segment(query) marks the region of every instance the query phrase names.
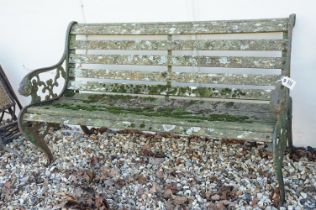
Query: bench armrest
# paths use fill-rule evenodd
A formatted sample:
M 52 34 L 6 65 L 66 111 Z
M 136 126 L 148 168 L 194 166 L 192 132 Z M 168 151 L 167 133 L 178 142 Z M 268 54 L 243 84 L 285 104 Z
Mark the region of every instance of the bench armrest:
M 59 62 L 55 65 L 43 68 L 37 69 L 31 72 L 24 77 L 20 84 L 19 93 L 24 96 L 31 96 L 32 98 L 31 104 L 37 104 L 43 102 L 51 101 L 60 97 L 63 93 L 67 85 L 68 81 L 68 70 L 67 61 L 68 61 L 67 57 L 69 48 L 68 46 L 70 39 L 70 34 L 71 28 L 77 23 L 73 21 L 74 22 L 70 22 L 67 28 L 65 46 L 63 55 Z M 45 81 L 42 81 L 40 75 L 41 74 L 50 71 L 55 71 L 55 76 Z M 59 86 L 57 80 L 62 77 L 65 81 L 62 90 L 58 94 L 54 92 L 54 88 Z M 66 68 L 62 67 L 66 60 Z M 43 94 L 38 94 L 40 90 Z M 44 99 L 41 98 L 44 97 Z
M 277 119 L 279 119 L 281 114 L 286 113 L 289 106 L 290 101 L 289 90 L 285 87 L 281 85 L 283 84 L 278 84 L 271 95 L 271 99 L 270 104 L 274 113 L 275 113 Z
M 62 66 L 65 60 L 65 54 L 64 54 L 60 61 L 56 64 L 52 66 L 48 67 L 42 68 L 37 69 L 27 74 L 23 79 L 20 84 L 19 89 L 19 93 L 24 96 L 31 96 L 32 100 L 31 99 L 31 104 L 39 103 L 42 102 L 56 99 L 57 98 L 61 95 L 63 91 L 62 90 L 60 94 L 58 94 L 54 92 L 54 88 L 59 86 L 59 83 L 56 81 L 61 77 L 65 79 L 65 86 L 67 82 L 67 73 L 63 67 L 64 66 Z M 45 73 L 51 71 L 55 71 L 55 76 L 45 81 L 41 81 L 40 74 Z M 42 93 L 41 95 L 39 92 L 40 90 Z M 43 99 L 41 98 L 44 97 Z

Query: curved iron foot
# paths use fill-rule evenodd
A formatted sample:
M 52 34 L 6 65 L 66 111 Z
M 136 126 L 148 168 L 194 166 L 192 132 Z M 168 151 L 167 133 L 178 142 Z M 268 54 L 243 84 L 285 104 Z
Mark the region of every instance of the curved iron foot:
M 80 125 L 81 128 L 83 132 L 87 135 L 89 135 L 93 134 L 93 131 L 86 126 Z
M 23 122 L 22 126 L 21 127 L 26 138 L 35 145 L 42 149 L 45 153 L 47 155 L 48 159 L 47 165 L 50 165 L 54 160 L 53 154 L 46 143 L 43 138 L 45 136 L 46 132 L 42 135 L 39 134 L 40 124 L 39 122 Z M 48 124 L 47 126 L 49 126 Z

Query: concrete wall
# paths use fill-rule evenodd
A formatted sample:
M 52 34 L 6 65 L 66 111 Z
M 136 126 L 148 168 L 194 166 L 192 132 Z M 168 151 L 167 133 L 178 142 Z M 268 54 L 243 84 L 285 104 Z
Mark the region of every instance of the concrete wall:
M 297 21 L 294 30 L 292 61 L 292 77 L 298 82 L 292 93 L 294 100 L 294 144 L 300 146 L 312 145 L 316 148 L 316 93 L 315 89 L 316 83 L 316 18 L 315 13 L 316 5 L 315 0 L 196 0 L 159 0 L 155 1 L 145 0 L 47 0 L 0 0 L 0 61 L 16 91 L 20 81 L 25 74 L 33 69 L 53 64 L 58 61 L 63 52 L 65 31 L 68 23 L 72 20 L 80 22 L 137 22 L 160 21 L 179 21 L 202 20 L 263 18 L 286 17 L 291 13 L 297 13 Z M 20 97 L 23 104 L 29 103 L 27 98 Z

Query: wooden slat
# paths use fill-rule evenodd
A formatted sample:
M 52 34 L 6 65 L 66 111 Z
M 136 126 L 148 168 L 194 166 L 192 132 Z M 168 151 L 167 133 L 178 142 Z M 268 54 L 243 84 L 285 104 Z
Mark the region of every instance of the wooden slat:
M 175 120 L 167 122 L 174 122 L 178 120 L 196 123 L 214 122 L 218 122 L 220 124 L 214 124 L 214 126 L 220 126 L 224 122 L 233 123 L 231 122 L 246 123 L 250 125 L 247 129 L 253 130 L 258 128 L 251 129 L 252 123 L 258 122 L 272 124 L 273 121 L 255 120 L 248 118 L 245 116 L 236 115 L 236 113 L 224 114 L 209 114 L 202 115 L 202 113 L 198 114 L 194 114 L 189 112 L 185 112 L 180 108 L 177 110 L 172 110 L 165 107 L 158 107 L 157 109 L 148 107 L 143 109 L 139 108 L 129 107 L 131 108 L 122 107 L 104 106 L 101 105 L 97 106 L 94 104 L 90 105 L 81 103 L 77 104 L 69 104 L 66 103 L 62 104 L 56 104 L 59 108 L 51 107 L 45 107 L 45 109 L 41 108 L 30 112 L 34 113 L 47 114 L 56 114 L 64 109 L 69 110 L 64 107 L 71 107 L 69 114 L 71 113 L 74 114 L 71 110 L 80 110 L 80 112 L 90 111 L 93 115 L 94 110 L 103 110 L 96 113 L 102 116 L 108 120 L 110 115 L 115 121 L 117 119 L 113 117 L 115 114 L 120 116 L 125 118 L 129 117 L 130 119 L 134 118 L 138 119 L 161 118 L 165 119 L 167 117 L 169 121 L 173 117 Z M 107 113 L 114 114 L 113 116 Z M 265 115 L 262 113 L 260 114 L 263 116 Z M 108 116 L 104 116 L 105 114 Z M 162 120 L 159 122 L 163 122 Z
M 106 83 L 91 81 L 70 81 L 68 84 L 68 88 L 73 90 L 88 91 L 98 93 L 106 93 L 104 92 L 113 93 L 123 93 L 138 94 L 159 95 L 167 95 L 168 88 L 167 84 L 163 85 L 145 84 L 141 85 L 137 84 L 133 84 L 113 83 Z
M 220 74 L 222 73 L 215 74 L 195 72 L 172 72 L 168 73 L 167 71 L 148 72 L 144 71 L 126 70 L 100 69 L 89 69 L 71 68 L 69 73 L 70 77 L 79 78 L 94 78 L 101 79 L 124 80 L 154 81 L 168 81 L 184 82 L 193 83 L 216 84 L 245 85 L 267 86 L 271 85 L 271 86 L 275 85 L 277 80 L 281 77 L 277 75 L 253 75 L 243 74 L 245 75 L 237 74 Z
M 107 127 L 111 129 L 134 129 L 146 131 L 163 132 L 171 132 L 175 134 L 182 135 L 199 135 L 208 137 L 216 139 L 238 139 L 243 140 L 254 141 L 271 142 L 271 138 L 272 134 L 269 132 L 256 132 L 250 131 L 232 130 L 208 127 L 191 127 L 187 124 L 185 125 L 175 126 L 167 124 L 161 124 L 150 121 L 141 120 L 133 119 L 129 121 L 124 120 L 118 121 L 111 120 L 99 119 L 80 117 L 58 116 L 43 114 L 32 114 L 26 113 L 24 116 L 24 120 L 29 121 L 47 122 L 56 123 L 78 125 L 83 125 L 95 127 Z M 170 128 L 174 128 L 171 131 Z
M 218 21 L 185 22 L 145 23 L 131 23 L 87 24 L 79 24 L 75 25 L 72 29 L 71 34 L 81 34 L 94 35 L 98 34 L 107 35 L 114 35 L 127 34 L 136 35 L 140 34 L 149 35 L 177 34 L 203 34 L 238 33 L 268 32 L 282 32 L 287 30 L 288 18 L 282 18 L 278 19 L 268 19 L 246 20 Z
M 149 55 L 83 55 L 71 54 L 70 57 L 70 63 L 75 63 L 96 64 L 110 64 L 129 65 L 166 65 L 167 63 L 167 56 Z
M 125 49 L 134 50 L 166 50 L 174 48 L 172 42 L 165 40 L 86 40 L 88 41 L 82 40 L 73 40 L 70 44 L 70 48 L 73 49 L 88 49 L 109 50 L 127 50 Z
M 217 120 L 233 121 L 241 117 L 241 118 L 246 121 L 274 122 L 275 118 L 271 110 L 270 104 L 260 104 L 236 102 L 216 101 L 196 100 L 192 100 L 192 98 L 172 98 L 148 96 L 104 95 L 82 94 L 76 94 L 70 97 L 64 97 L 57 102 L 60 104 L 77 104 L 83 107 L 87 107 L 91 106 L 98 107 L 108 107 L 125 108 L 129 107 L 135 109 L 144 110 L 152 116 L 159 115 L 159 116 L 175 114 L 177 117 L 182 116 L 191 116 L 199 118 L 201 117 L 209 118 L 213 116 Z
M 87 119 L 91 118 L 96 120 L 101 119 L 117 121 L 129 121 L 137 119 L 143 121 L 154 122 L 158 124 L 166 124 L 166 122 L 172 123 L 175 125 L 185 125 L 189 123 L 193 127 L 207 127 L 218 128 L 223 129 L 223 128 L 236 130 L 247 131 L 268 132 L 272 133 L 274 124 L 272 123 L 244 122 L 237 120 L 233 122 L 226 121 L 206 120 L 194 121 L 194 116 L 185 118 L 176 117 L 174 114 L 170 113 L 170 115 L 145 115 L 151 113 L 146 110 L 135 111 L 131 108 L 132 109 L 116 109 L 104 108 L 99 109 L 96 107 L 89 106 L 91 108 L 86 110 L 78 108 L 75 103 L 74 105 L 60 107 L 52 105 L 43 106 L 39 107 L 31 107 L 28 109 L 28 113 L 43 114 L 68 117 L 84 117 Z
M 231 88 L 205 87 L 199 87 L 191 85 L 184 86 L 180 86 L 178 87 L 174 85 L 173 85 L 169 88 L 168 93 L 168 95 L 173 96 L 192 97 L 213 98 L 225 98 L 230 99 L 228 98 L 239 99 L 243 99 L 264 100 L 270 100 L 271 96 L 271 90 L 267 89 L 268 90 L 252 89 L 254 88 L 244 89 Z
M 134 40 L 93 40 L 77 40 L 73 39 L 70 44 L 70 49 L 78 49 L 101 50 L 267 50 L 274 51 L 281 50 L 285 49 L 286 45 L 286 40 L 176 40 L 172 41 L 164 40 L 142 40 L 138 41 Z
M 284 59 L 279 57 L 245 57 L 223 56 L 172 56 L 171 61 L 171 65 L 176 66 L 189 66 L 212 67 L 241 68 L 253 68 L 274 69 L 278 69 L 282 68 L 284 63 Z M 163 65 L 167 65 L 168 56 L 148 55 L 85 55 L 71 54 L 69 63 L 90 64 L 108 64 L 131 65 L 155 65 L 159 66 Z
M 253 68 L 274 69 L 279 69 L 283 67 L 284 59 L 279 57 L 245 57 L 223 56 L 174 56 L 172 59 L 172 64 L 175 66 L 190 66 L 211 67 L 215 67 L 238 68 Z
M 173 73 L 169 76 L 170 80 L 177 82 L 185 83 L 185 82 L 189 83 L 193 83 L 216 84 L 239 85 L 244 85 L 265 86 L 273 86 L 275 85 L 277 80 L 280 79 L 280 75 L 262 75 L 240 74 L 226 74 L 220 73 L 216 74 L 193 72 L 171 72 Z
M 81 78 L 94 78 L 103 79 L 124 80 L 130 80 L 149 81 L 166 81 L 168 74 L 166 71 L 161 71 L 151 72 L 141 71 L 123 70 L 95 69 L 89 69 L 71 68 L 69 72 L 70 77 Z
M 92 81 L 70 81 L 68 85 L 69 89 L 99 93 L 124 93 L 137 94 L 160 95 L 180 96 L 187 97 L 217 98 L 227 98 L 246 99 L 265 100 L 269 100 L 271 96 L 270 95 L 271 90 L 246 89 L 226 88 L 204 87 L 196 87 L 192 86 L 182 87 L 174 87 L 167 85 L 155 85 L 145 84 L 141 85 L 137 84 L 107 83 Z
M 174 40 L 172 45 L 172 50 L 252 50 L 256 50 L 260 51 L 263 50 L 276 51 L 285 49 L 287 41 L 285 40 Z

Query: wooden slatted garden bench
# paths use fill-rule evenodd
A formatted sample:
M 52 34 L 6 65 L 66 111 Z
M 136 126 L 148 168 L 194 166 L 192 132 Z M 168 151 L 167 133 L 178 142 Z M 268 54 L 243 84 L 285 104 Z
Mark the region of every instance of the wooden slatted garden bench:
M 291 128 L 291 100 L 288 89 L 282 86 L 280 80 L 284 76 L 290 76 L 291 38 L 296 16 L 291 14 L 289 18 L 246 20 L 190 22 L 86 24 L 71 23 L 67 31 L 65 51 L 61 59 L 56 65 L 46 68 L 38 69 L 30 73 L 23 79 L 19 91 L 23 95 L 32 97 L 31 105 L 24 108 L 19 117 L 20 129 L 30 141 L 45 151 L 51 163 L 54 156 L 38 131 L 39 123 L 44 122 L 49 126 L 56 124 L 70 124 L 79 125 L 87 132 L 89 126 L 116 129 L 134 129 L 155 132 L 169 132 L 181 135 L 196 135 L 219 139 L 236 139 L 271 143 L 273 147 L 274 164 L 281 192 L 281 202 L 285 199 L 282 169 L 283 154 L 287 145 L 292 147 Z M 55 76 L 45 81 L 41 75 L 50 71 L 55 72 Z M 56 89 L 62 80 L 64 80 L 63 88 L 56 94 Z

